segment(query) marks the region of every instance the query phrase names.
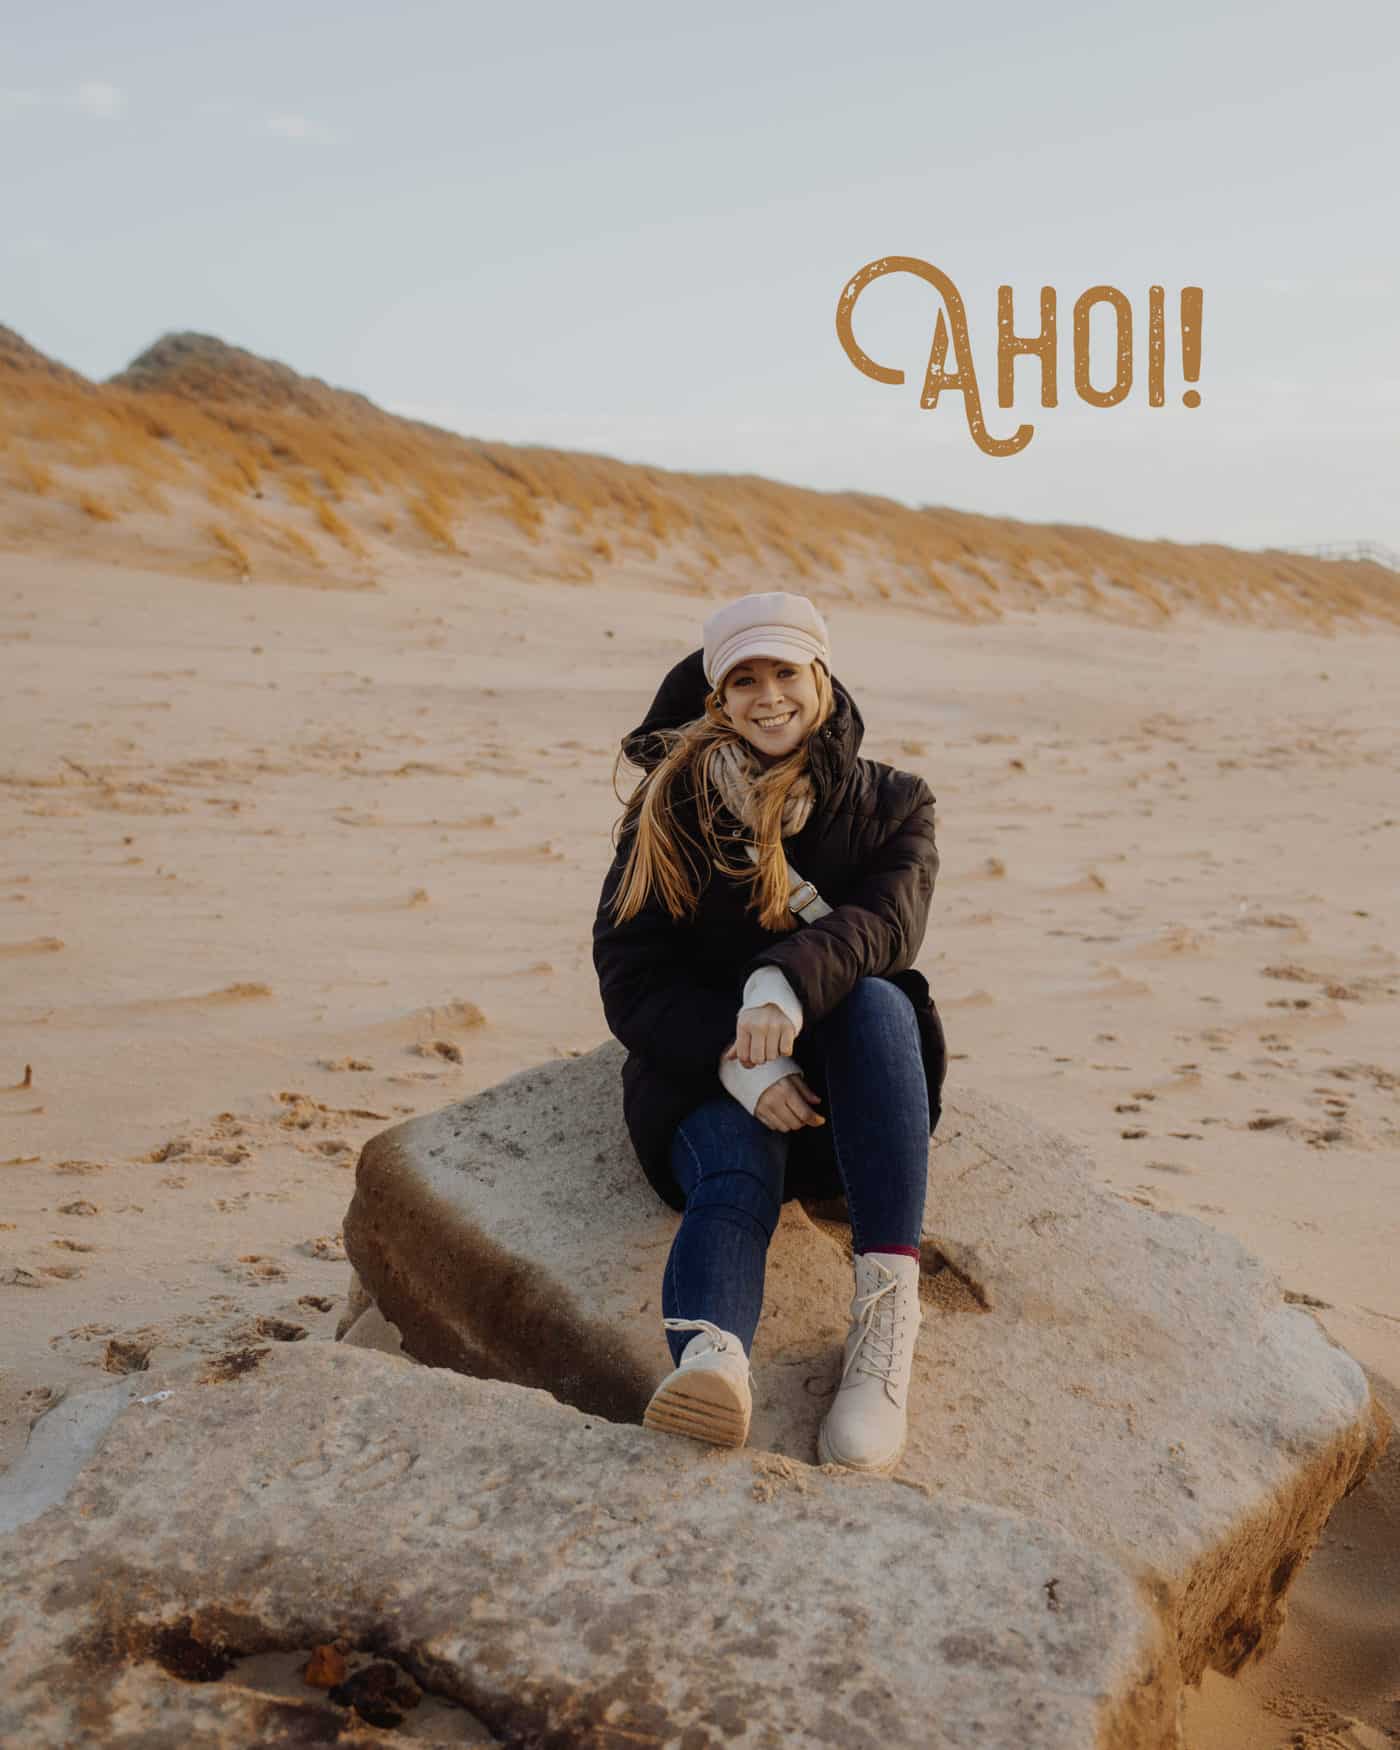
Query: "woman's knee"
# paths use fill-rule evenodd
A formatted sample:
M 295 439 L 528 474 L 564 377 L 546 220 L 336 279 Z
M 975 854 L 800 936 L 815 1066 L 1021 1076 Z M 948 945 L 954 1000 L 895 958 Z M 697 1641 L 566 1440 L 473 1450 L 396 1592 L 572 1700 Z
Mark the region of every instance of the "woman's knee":
M 887 979 L 877 976 L 864 976 L 857 979 L 850 992 L 828 1015 L 827 1019 L 866 1026 L 880 1021 L 898 1027 L 911 1024 L 917 1034 L 917 1019 L 912 1001 L 904 991 Z
M 913 1011 L 913 1005 L 906 992 L 889 979 L 879 976 L 862 976 L 856 980 L 849 994 L 857 1003 L 880 1006 L 892 1012 Z

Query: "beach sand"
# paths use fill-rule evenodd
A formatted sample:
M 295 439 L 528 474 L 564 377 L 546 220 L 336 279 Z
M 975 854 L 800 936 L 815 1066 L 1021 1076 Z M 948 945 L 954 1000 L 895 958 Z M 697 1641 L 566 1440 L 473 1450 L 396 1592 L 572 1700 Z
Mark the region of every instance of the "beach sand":
M 0 1463 L 13 1457 L 44 1407 L 122 1371 L 239 1341 L 330 1337 L 348 1284 L 338 1233 L 362 1142 L 397 1119 L 454 1101 L 542 1058 L 587 1051 L 607 1037 L 590 957 L 590 928 L 619 808 L 610 788 L 614 752 L 718 596 L 528 582 L 462 567 L 387 568 L 377 588 L 347 591 L 194 578 L 67 558 L 0 554 L 0 670 L 3 674 L 0 1080 Z M 1393 1412 L 1400 1396 L 1400 962 L 1395 947 L 1400 841 L 1394 746 L 1395 632 L 1262 630 L 1183 615 L 1155 630 L 1060 611 L 964 626 L 908 609 L 830 604 L 835 666 L 866 718 L 864 754 L 924 774 L 938 798 L 942 869 L 922 957 L 950 1035 L 951 1070 L 1084 1141 L 1114 1193 L 1234 1233 L 1366 1368 Z M 1400 1741 L 1400 1462 L 1392 1449 L 1340 1510 L 1295 1587 L 1282 1645 L 1238 1680 L 1209 1676 L 1188 1709 L 1191 1750 L 1364 1747 Z

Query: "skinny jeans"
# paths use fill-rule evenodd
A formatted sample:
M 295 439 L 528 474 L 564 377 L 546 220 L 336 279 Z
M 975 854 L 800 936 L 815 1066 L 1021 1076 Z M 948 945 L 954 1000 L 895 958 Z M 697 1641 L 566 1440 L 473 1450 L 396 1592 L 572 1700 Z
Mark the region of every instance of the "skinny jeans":
M 662 1316 L 706 1320 L 738 1336 L 750 1353 L 762 1305 L 768 1245 L 779 1218 L 791 1147 L 813 1162 L 832 1161 L 846 1197 L 855 1251 L 918 1253 L 927 1185 L 930 1109 L 917 1020 L 910 997 L 888 980 L 864 976 L 832 1011 L 800 1030 L 792 1055 L 820 1099 L 826 1125 L 784 1132 L 770 1129 L 727 1092 L 698 1106 L 678 1123 L 668 1161 L 687 1202 L 662 1278 Z M 666 1332 L 676 1363 L 694 1331 Z

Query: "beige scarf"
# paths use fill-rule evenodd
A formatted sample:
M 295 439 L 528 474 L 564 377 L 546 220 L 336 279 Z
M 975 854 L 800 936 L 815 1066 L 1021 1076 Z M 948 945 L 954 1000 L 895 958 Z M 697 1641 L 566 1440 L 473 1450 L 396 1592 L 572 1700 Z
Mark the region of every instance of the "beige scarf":
M 762 769 L 756 755 L 745 741 L 737 740 L 719 744 L 714 751 L 710 769 L 726 809 L 753 831 L 757 831 L 753 805 L 753 786 Z M 782 838 L 794 836 L 805 825 L 814 805 L 814 795 L 810 775 L 804 771 L 794 783 L 785 800 L 781 828 Z

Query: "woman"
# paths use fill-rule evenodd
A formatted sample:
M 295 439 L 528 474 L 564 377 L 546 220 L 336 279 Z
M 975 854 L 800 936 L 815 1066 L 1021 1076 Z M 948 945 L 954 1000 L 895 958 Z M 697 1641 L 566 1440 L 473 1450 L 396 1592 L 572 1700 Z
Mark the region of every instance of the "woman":
M 621 753 L 646 773 L 627 804 L 593 928 L 593 954 L 608 1026 L 629 1052 L 622 1071 L 624 1114 L 643 1169 L 658 1195 L 683 1213 L 662 1280 L 662 1315 L 675 1367 L 653 1394 L 645 1424 L 725 1445 L 743 1445 L 752 1413 L 748 1357 L 761 1308 L 767 1247 L 786 1197 L 846 1195 L 854 1243 L 855 1289 L 840 1388 L 821 1427 L 819 1457 L 863 1471 L 889 1471 L 902 1451 L 918 1306 L 919 1253 L 930 1135 L 938 1123 L 946 1058 L 938 1015 L 914 961 L 922 945 L 937 866 L 933 796 L 922 778 L 858 756 L 864 724 L 852 698 L 832 675 L 826 624 L 807 597 L 772 591 L 727 603 L 705 621 L 703 645 L 669 672 L 644 722 L 623 739 Z

